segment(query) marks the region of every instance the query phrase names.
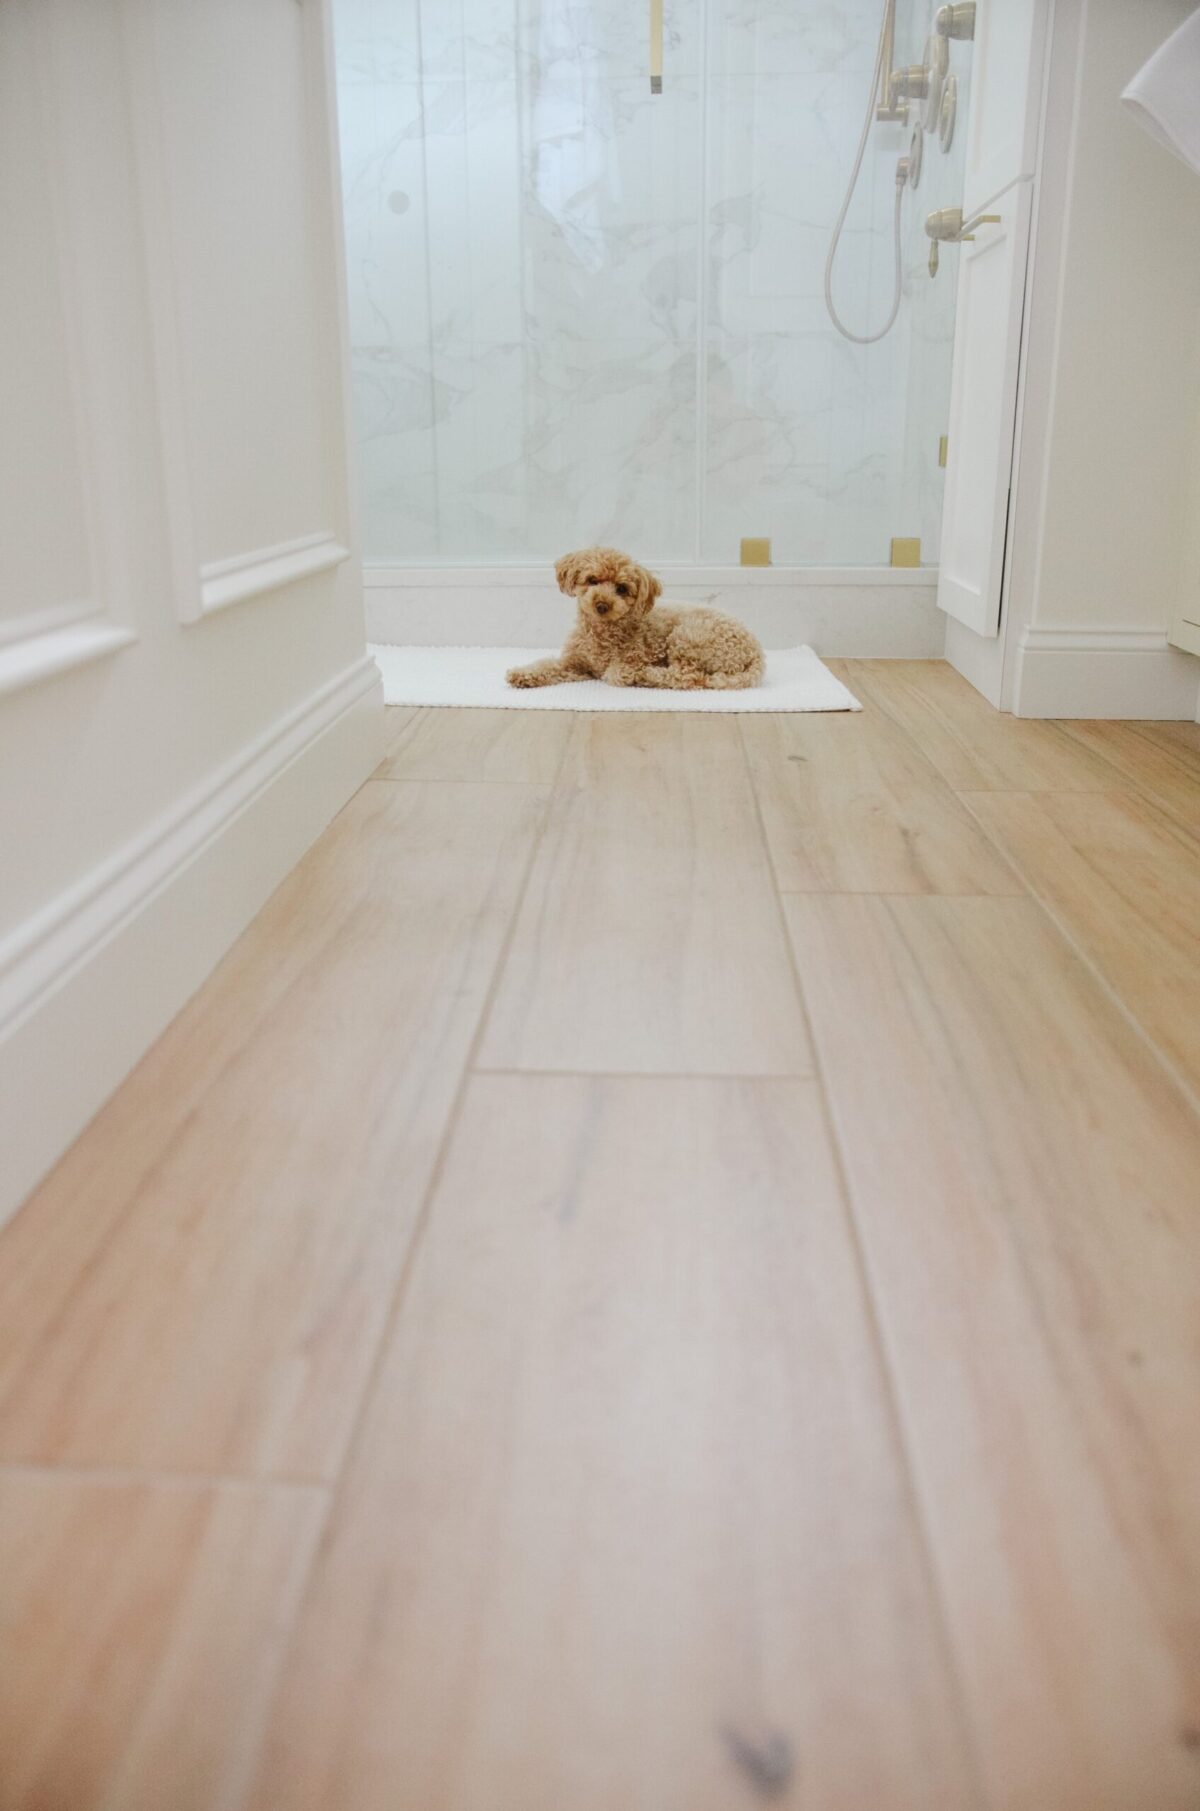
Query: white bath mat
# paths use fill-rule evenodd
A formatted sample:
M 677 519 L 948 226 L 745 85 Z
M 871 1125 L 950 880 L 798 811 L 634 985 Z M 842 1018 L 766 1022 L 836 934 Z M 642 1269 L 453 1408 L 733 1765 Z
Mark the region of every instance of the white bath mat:
M 374 644 L 370 649 L 382 672 L 385 701 L 389 704 L 593 711 L 816 712 L 861 710 L 861 705 L 808 646 L 766 652 L 766 678 L 759 688 L 723 691 L 677 691 L 612 687 L 596 679 L 540 688 L 512 688 L 504 679 L 508 667 L 528 664 L 557 650 L 515 648 L 400 646 Z

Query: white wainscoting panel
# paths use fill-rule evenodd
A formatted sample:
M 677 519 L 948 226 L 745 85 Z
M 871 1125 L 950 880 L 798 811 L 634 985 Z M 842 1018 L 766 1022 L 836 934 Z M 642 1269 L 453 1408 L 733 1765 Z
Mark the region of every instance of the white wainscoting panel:
M 0 713 L 0 1218 L 12 1210 L 109 1095 L 328 821 L 379 762 L 384 735 L 381 683 L 365 648 L 360 571 L 347 480 L 346 346 L 329 0 L 0 0 Z
M 120 555 L 105 506 L 107 451 L 105 423 L 112 401 L 100 345 L 105 302 L 102 277 L 89 253 L 122 152 L 109 105 L 114 91 L 113 7 L 102 0 L 82 12 L 69 33 L 61 9 L 14 0 L 0 8 L 0 222 L 6 275 L 0 289 L 0 693 L 11 691 L 127 645 L 134 637 L 119 613 Z M 96 154 L 102 148 L 115 153 L 115 164 Z
M 323 7 L 294 0 L 208 0 L 201 8 L 186 0 L 123 0 L 142 188 L 143 224 L 177 602 L 180 618 L 189 622 L 340 563 L 350 540 L 341 378 L 339 260 L 330 253 L 336 209 L 329 125 Z

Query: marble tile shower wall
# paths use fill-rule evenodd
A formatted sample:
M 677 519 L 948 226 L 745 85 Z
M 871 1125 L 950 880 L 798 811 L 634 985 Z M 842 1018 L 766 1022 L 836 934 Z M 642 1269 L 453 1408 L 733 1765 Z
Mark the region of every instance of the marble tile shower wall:
M 648 0 L 335 0 L 354 376 L 366 558 L 373 564 L 539 561 L 592 537 L 629 545 L 653 561 L 735 563 L 741 535 L 770 534 L 777 564 L 882 564 L 891 534 L 929 533 L 939 478 L 920 469 L 918 416 L 937 410 L 937 385 L 913 376 L 914 302 L 929 300 L 910 199 L 906 287 L 914 291 L 891 335 L 875 347 L 855 347 L 836 335 L 823 309 L 823 259 L 861 126 L 882 0 L 667 0 L 663 95 L 648 92 Z M 878 322 L 890 302 L 890 212 L 895 162 L 908 136 L 894 128 L 875 131 L 837 270 L 836 289 L 849 324 Z M 940 328 L 922 329 L 921 358 L 950 365 Z M 901 44 L 916 31 L 914 0 L 901 0 Z

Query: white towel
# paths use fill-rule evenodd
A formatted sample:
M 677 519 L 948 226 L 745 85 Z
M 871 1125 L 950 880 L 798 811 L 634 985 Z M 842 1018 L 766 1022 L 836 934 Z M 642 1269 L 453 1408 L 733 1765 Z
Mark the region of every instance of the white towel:
M 1121 97 L 1152 136 L 1200 174 L 1200 10 L 1196 11 L 1172 34 L 1129 83 Z
M 505 683 L 506 668 L 558 652 L 553 649 L 403 646 L 373 644 L 370 648 L 383 676 L 385 702 L 389 704 L 490 707 L 513 709 L 642 712 L 833 712 L 861 710 L 862 706 L 808 646 L 767 651 L 764 683 L 746 690 L 684 691 L 615 687 L 593 679 L 542 688 L 512 688 Z

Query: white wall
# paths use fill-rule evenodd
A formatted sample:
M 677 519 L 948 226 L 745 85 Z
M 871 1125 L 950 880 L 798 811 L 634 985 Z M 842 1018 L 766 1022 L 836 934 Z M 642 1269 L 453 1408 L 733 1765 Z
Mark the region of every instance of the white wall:
M 1147 57 L 1192 9 L 1193 0 L 1055 0 L 1029 301 L 1021 436 L 1010 541 L 1005 645 L 984 655 L 967 631 L 951 625 L 946 651 L 986 690 L 1023 715 L 1191 716 L 1195 713 L 1200 664 L 1167 648 L 1166 632 L 1177 614 L 1188 512 L 1187 476 L 1200 396 L 1200 179 L 1152 142 L 1118 101 L 1121 90 Z
M 0 289 L 0 971 L 0 1213 L 11 1207 L 99 1104 L 374 762 L 381 718 L 375 673 L 364 654 L 361 590 L 346 484 L 337 190 L 327 93 L 328 23 L 319 0 L 152 0 L 8 0 L 0 10 L 0 231 L 22 280 Z

